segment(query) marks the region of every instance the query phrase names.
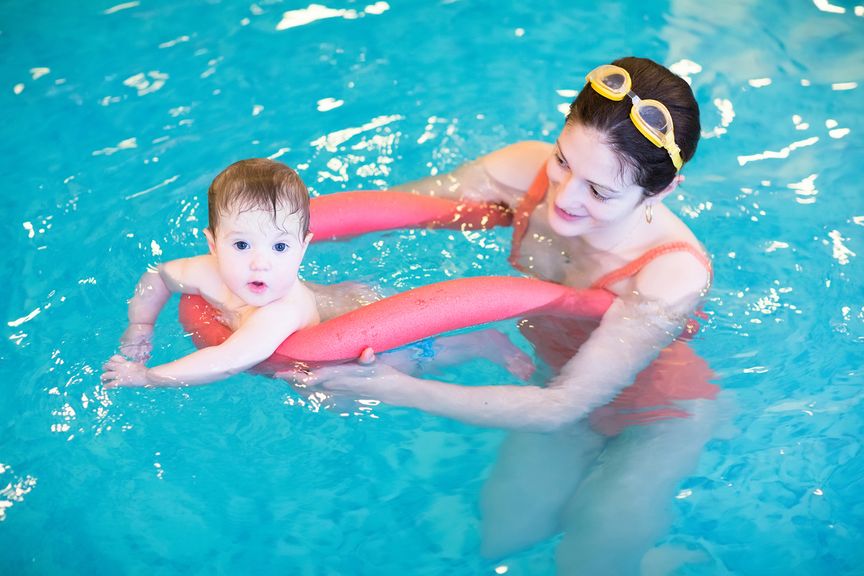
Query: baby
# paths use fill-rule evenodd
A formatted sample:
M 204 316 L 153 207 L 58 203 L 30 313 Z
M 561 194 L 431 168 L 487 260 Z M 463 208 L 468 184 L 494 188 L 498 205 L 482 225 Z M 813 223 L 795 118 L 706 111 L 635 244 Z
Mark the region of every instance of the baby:
M 298 279 L 298 271 L 312 235 L 309 231 L 309 198 L 307 189 L 295 171 L 282 163 L 265 159 L 249 159 L 232 164 L 215 178 L 208 191 L 209 225 L 204 232 L 211 252 L 207 255 L 169 261 L 142 276 L 129 303 L 129 325 L 121 337 L 120 355 L 114 355 L 104 366 L 102 380 L 106 388 L 125 386 L 172 386 L 205 384 L 244 371 L 267 359 L 291 333 L 320 321 L 314 293 Z M 149 368 L 143 363 L 149 358 L 154 323 L 172 292 L 200 295 L 221 312 L 222 320 L 234 332 L 223 344 L 199 350 L 172 362 Z

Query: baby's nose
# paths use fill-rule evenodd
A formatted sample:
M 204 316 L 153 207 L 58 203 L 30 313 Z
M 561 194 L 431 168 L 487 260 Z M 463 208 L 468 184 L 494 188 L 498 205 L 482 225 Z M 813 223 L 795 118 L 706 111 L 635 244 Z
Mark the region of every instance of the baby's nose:
M 256 251 L 250 263 L 251 269 L 260 271 L 261 270 L 266 270 L 270 268 L 270 259 L 269 254 L 264 253 Z

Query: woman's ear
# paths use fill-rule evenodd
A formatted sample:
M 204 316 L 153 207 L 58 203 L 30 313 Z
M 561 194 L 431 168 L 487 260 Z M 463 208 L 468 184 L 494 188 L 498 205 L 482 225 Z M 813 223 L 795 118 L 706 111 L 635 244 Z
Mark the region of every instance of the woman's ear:
M 215 239 L 209 227 L 204 229 L 204 234 L 207 241 L 210 254 L 215 254 Z
M 682 175 L 676 175 L 673 179 L 668 186 L 658 193 L 651 196 L 650 200 L 654 202 L 654 203 L 661 202 L 670 194 L 684 181 L 685 177 Z

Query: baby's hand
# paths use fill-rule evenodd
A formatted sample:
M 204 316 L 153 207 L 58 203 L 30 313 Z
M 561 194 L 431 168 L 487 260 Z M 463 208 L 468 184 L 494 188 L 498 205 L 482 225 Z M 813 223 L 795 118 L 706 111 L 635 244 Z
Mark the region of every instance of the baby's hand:
M 114 355 L 103 367 L 104 372 L 101 377 L 101 381 L 106 389 L 114 388 L 123 386 L 130 387 L 140 387 L 148 384 L 147 374 L 147 367 L 142 363 L 131 361 L 119 355 Z
M 120 352 L 125 356 L 137 362 L 144 362 L 149 359 L 152 349 L 151 341 L 153 332 L 153 324 L 131 323 L 120 338 Z

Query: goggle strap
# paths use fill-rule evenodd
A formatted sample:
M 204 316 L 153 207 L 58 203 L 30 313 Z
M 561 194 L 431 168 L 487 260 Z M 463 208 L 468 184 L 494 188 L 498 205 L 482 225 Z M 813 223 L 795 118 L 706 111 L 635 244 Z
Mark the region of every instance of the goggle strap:
M 673 140 L 672 142 L 668 142 L 666 146 L 664 146 L 669 155 L 676 170 L 676 172 L 681 170 L 683 165 L 683 161 L 680 154 L 680 147 Z

